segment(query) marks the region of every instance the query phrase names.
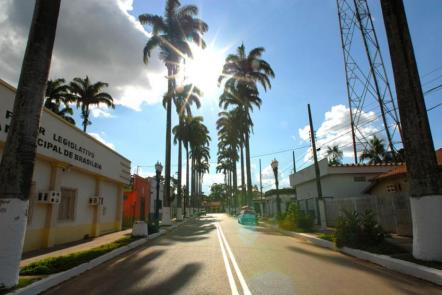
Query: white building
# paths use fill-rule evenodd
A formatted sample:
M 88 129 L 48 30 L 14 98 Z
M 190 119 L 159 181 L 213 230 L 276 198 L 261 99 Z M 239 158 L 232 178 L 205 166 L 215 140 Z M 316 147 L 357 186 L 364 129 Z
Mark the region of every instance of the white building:
M 322 191 L 322 195 L 325 199 L 327 209 L 333 200 L 351 200 L 357 198 L 368 197 L 365 193 L 366 188 L 371 184 L 370 180 L 379 175 L 392 169 L 397 166 L 389 163 L 372 165 L 368 164 L 353 164 L 329 165 L 328 160 L 325 158 L 319 161 L 320 178 Z M 295 173 L 290 175 L 290 185 L 296 189 L 298 202 L 301 210 L 312 213 L 316 216 L 317 208 L 316 199 L 318 198 L 314 164 Z
M 82 239 L 120 230 L 122 219 L 123 186 L 130 182 L 130 161 L 108 147 L 45 108 L 41 116 L 39 136 L 37 142 L 37 152 L 31 194 L 29 198 L 28 222 L 24 247 L 24 252 Z M 15 88 L 0 79 L 0 155 L 2 154 L 12 113 L 15 94 Z

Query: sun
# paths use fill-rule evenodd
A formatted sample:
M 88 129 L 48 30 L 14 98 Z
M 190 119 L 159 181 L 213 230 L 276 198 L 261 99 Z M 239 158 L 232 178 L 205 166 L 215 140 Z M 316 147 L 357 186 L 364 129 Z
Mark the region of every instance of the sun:
M 212 43 L 204 49 L 192 44 L 191 47 L 193 55 L 193 58 L 187 59 L 184 66 L 185 70 L 185 77 L 186 83 L 190 83 L 196 85 L 203 93 L 205 97 L 210 97 L 215 95 L 219 90 L 218 83 L 218 79 L 221 73 L 225 59 L 225 54 L 226 50 L 217 49 Z

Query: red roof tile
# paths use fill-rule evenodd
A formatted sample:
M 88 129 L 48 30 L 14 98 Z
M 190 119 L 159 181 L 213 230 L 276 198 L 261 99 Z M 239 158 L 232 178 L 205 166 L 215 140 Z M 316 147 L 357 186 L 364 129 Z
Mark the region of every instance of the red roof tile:
M 403 164 L 402 165 L 391 170 L 376 177 L 376 179 L 382 179 L 391 177 L 406 174 L 407 170 L 406 166 L 407 165 Z M 438 149 L 436 152 L 437 161 L 439 166 L 442 166 L 442 149 Z

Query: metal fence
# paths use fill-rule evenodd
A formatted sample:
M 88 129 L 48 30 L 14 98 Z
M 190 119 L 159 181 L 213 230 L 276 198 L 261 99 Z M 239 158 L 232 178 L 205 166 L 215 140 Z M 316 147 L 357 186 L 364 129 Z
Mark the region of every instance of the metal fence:
M 325 202 L 327 225 L 332 227 L 336 226 L 336 222 L 343 209 L 350 211 L 356 211 L 362 214 L 367 210 L 372 210 L 376 215 L 378 222 L 386 232 L 396 233 L 402 235 L 412 235 L 412 230 L 410 206 L 408 196 L 399 193 L 397 194 L 387 194 L 379 197 L 375 195 L 355 198 L 325 198 Z

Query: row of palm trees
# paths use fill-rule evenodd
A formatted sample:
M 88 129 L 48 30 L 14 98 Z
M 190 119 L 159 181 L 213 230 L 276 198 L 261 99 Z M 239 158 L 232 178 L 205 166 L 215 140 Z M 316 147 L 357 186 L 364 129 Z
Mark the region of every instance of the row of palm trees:
M 367 141 L 367 148 L 362 151 L 360 155 L 360 160 L 369 164 L 377 164 L 393 162 L 404 162 L 404 148 L 397 151 L 387 151 L 385 143 L 383 139 L 374 135 Z M 343 152 L 339 145 L 332 146 L 328 146 L 326 153 L 328 160 L 329 164 L 334 165 L 342 164 L 343 158 Z
M 271 88 L 271 84 L 270 79 L 275 77 L 274 72 L 268 62 L 261 58 L 264 51 L 263 47 L 254 48 L 247 53 L 244 44 L 237 48 L 236 53 L 228 55 L 224 63 L 222 74 L 219 78 L 219 84 L 223 83 L 223 92 L 219 99 L 219 106 L 224 110 L 219 115 L 217 122 L 218 138 L 218 164 L 217 171 L 224 173 L 230 192 L 235 198 L 233 202 L 235 206 L 248 204 L 248 207 L 252 205 L 252 186 L 250 151 L 250 136 L 253 131 L 253 121 L 251 117 L 254 108 L 260 108 L 262 101 L 259 95 L 259 85 L 266 91 Z M 241 199 L 237 200 L 237 161 L 240 161 L 241 169 Z M 238 204 L 238 200 L 242 203 Z
M 85 133 L 88 125 L 91 125 L 90 116 L 90 107 L 104 104 L 108 107 L 114 108 L 113 98 L 110 94 L 101 91 L 109 85 L 106 83 L 101 81 L 94 83 L 91 82 L 88 76 L 84 78 L 74 78 L 73 81 L 67 84 L 65 80 L 61 78 L 53 80 L 49 80 L 47 83 L 44 106 L 71 124 L 75 125 L 75 121 L 73 118 L 73 110 L 71 105 L 76 103 L 76 107 L 80 109 L 81 113 L 83 130 Z
M 209 170 L 209 148 L 210 136 L 207 128 L 203 123 L 203 117 L 192 117 L 191 107 L 194 103 L 199 109 L 201 91 L 192 85 L 178 86 L 176 76 L 184 70 L 185 60 L 193 57 L 190 44 L 195 43 L 204 49 L 205 43 L 202 37 L 208 29 L 208 25 L 202 20 L 198 18 L 198 7 L 194 5 L 181 5 L 179 0 L 166 0 L 164 16 L 147 13 L 139 16 L 140 24 L 151 26 L 153 35 L 148 39 L 143 52 L 143 61 L 147 65 L 154 50 L 158 48 L 160 52 L 160 57 L 166 66 L 168 86 L 167 92 L 164 96 L 163 103 L 166 109 L 166 143 L 165 174 L 164 207 L 170 207 L 171 155 L 172 117 L 172 104 L 175 105 L 178 116 L 178 125 L 173 128 L 174 140 L 178 147 L 178 170 L 177 205 L 180 209 L 183 194 L 182 179 L 182 150 L 183 144 L 186 151 L 186 176 L 185 205 L 190 205 L 189 190 L 194 202 L 201 191 L 203 174 Z

